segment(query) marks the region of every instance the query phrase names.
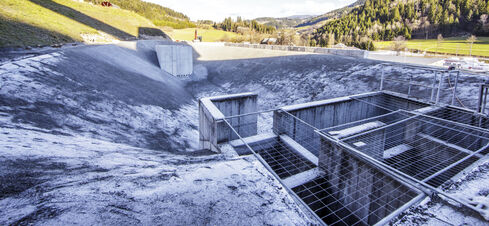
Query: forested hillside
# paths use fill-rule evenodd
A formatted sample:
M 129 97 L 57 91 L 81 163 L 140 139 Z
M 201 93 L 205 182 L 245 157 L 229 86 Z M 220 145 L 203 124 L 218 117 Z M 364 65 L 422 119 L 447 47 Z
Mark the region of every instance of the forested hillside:
M 320 25 L 321 22 L 331 19 L 339 18 L 347 14 L 356 7 L 360 6 L 364 4 L 366 0 L 359 0 L 345 7 L 337 9 L 321 15 L 310 18 L 301 23 L 296 26 L 298 27 Z
M 313 16 L 302 15 L 304 16 L 295 16 L 279 18 L 267 17 L 256 18 L 255 20 L 260 23 L 266 25 L 274 27 L 277 29 L 286 29 L 293 28 L 306 21 L 312 17 Z
M 489 7 L 488 0 L 410 0 L 406 1 L 392 0 L 367 0 L 364 5 L 353 9 L 351 12 L 341 18 L 330 21 L 316 31 L 313 36 L 315 41 L 322 46 L 330 45 L 334 42 L 340 42 L 362 48 L 368 48 L 372 46 L 370 41 L 385 40 L 392 40 L 398 36 L 403 36 L 408 39 L 415 37 L 420 38 L 436 37 L 439 33 L 445 36 L 458 35 L 465 33 L 470 33 L 478 35 L 489 35 L 489 22 L 488 17 Z
M 266 24 L 261 24 L 256 20 L 244 20 L 240 17 L 238 16 L 236 21 L 235 21 L 230 17 L 227 18 L 221 23 L 214 24 L 213 27 L 216 29 L 220 29 L 226 31 L 234 32 L 242 34 L 246 33 L 250 31 L 266 34 L 271 34 L 275 32 L 276 30 L 277 29 L 273 26 L 265 25 Z
M 123 9 L 133 11 L 147 18 L 153 22 L 157 26 L 167 26 L 179 29 L 182 28 L 195 27 L 195 24 L 191 22 L 187 16 L 182 13 L 178 12 L 166 7 L 160 5 L 139 0 L 110 0 L 111 3 Z M 84 0 L 95 4 L 99 5 L 106 0 Z

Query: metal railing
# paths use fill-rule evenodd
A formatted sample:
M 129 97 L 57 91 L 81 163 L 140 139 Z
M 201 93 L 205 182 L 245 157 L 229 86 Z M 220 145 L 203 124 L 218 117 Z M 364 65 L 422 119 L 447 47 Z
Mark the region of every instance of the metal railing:
M 429 97 L 421 97 L 421 99 L 437 104 L 439 104 L 441 100 L 440 99 L 443 91 L 449 91 L 451 96 L 451 100 L 448 104 L 455 105 L 457 100 L 460 105 L 464 106 L 464 105 L 457 96 L 458 80 L 459 82 L 460 71 L 454 70 L 448 70 L 426 67 L 410 65 L 398 65 L 386 63 L 380 65 L 382 66 L 381 73 L 380 90 L 382 91 L 386 89 L 385 86 L 386 81 L 389 81 L 401 84 L 407 85 L 407 90 L 406 95 L 411 96 L 413 95 L 412 91 L 414 86 L 427 89 L 431 91 Z M 413 74 L 410 74 L 408 80 L 392 78 L 392 76 L 386 76 L 385 69 L 388 66 L 406 69 L 424 70 L 432 73 L 432 77 L 428 79 L 429 83 L 417 81 L 415 81 Z M 399 93 L 399 90 L 391 90 L 394 91 Z M 454 81 L 452 82 L 452 76 Z
M 229 121 L 235 118 L 243 116 L 233 116 L 223 119 L 223 120 L 229 128 L 238 138 L 246 147 L 252 154 L 277 181 L 282 185 L 289 195 L 293 198 L 296 203 L 300 204 L 301 207 L 307 211 L 307 215 L 311 216 L 318 224 L 322 225 L 326 225 L 318 215 L 298 196 L 284 181 L 273 169 L 271 165 L 262 157 L 263 156 L 254 150 L 258 148 L 251 147 L 248 143 L 240 134 L 235 128 Z M 248 116 L 254 114 L 261 114 L 265 112 L 260 112 L 256 113 L 245 114 Z M 264 111 L 267 112 L 269 111 Z
M 231 121 L 237 118 L 250 116 L 250 114 L 228 117 L 223 120 L 240 141 L 239 148 L 245 147 L 271 174 L 306 212 L 321 224 L 364 224 L 368 222 L 374 224 L 388 222 L 415 203 L 424 197 L 420 191 L 404 182 L 394 182 L 395 178 L 370 166 L 364 166 L 358 173 L 353 179 L 349 178 L 351 173 L 345 174 L 341 171 L 328 172 L 318 166 L 318 156 L 321 149 L 320 135 L 316 132 L 317 128 L 285 110 L 275 110 L 273 119 L 269 116 L 262 117 L 263 114 L 268 115 L 268 111 L 257 113 L 259 131 L 265 132 L 265 134 L 259 134 L 255 138 L 241 136 L 248 133 L 244 130 L 251 127 L 246 124 L 234 125 Z M 328 161 L 337 166 L 344 164 L 342 159 L 332 159 Z M 273 132 L 276 138 L 270 138 L 266 134 L 270 132 L 269 126 L 273 122 Z M 374 177 L 376 181 L 390 181 L 381 185 L 373 183 Z M 368 164 L 358 160 L 351 160 L 354 166 L 357 162 L 361 165 Z M 352 186 L 351 190 L 346 191 L 342 189 L 343 185 Z M 297 181 L 299 177 L 306 180 L 297 184 L 291 181 Z M 348 183 L 356 180 L 360 181 L 356 186 Z M 337 178 L 337 183 L 332 183 L 332 178 Z M 313 177 L 305 176 L 314 173 Z M 368 215 L 364 212 L 369 209 Z M 371 200 L 367 204 L 365 200 Z M 375 192 L 381 190 L 385 192 Z
M 479 98 L 477 108 L 477 112 L 483 114 L 489 115 L 488 106 L 487 104 L 489 92 L 489 83 L 485 83 L 487 84 L 480 84 L 479 94 Z

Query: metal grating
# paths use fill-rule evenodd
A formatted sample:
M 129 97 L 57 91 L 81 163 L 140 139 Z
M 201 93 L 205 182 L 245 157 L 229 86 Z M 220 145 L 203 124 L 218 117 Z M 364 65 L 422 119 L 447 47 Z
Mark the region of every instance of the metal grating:
M 374 106 L 384 110 L 388 112 L 400 110 L 405 110 L 409 111 L 418 109 L 430 106 L 430 105 L 422 102 L 397 96 L 393 94 L 382 93 L 372 97 L 356 98 L 352 97 L 352 99 L 362 102 L 368 105 Z
M 349 189 L 343 185 L 350 182 L 347 177 L 341 177 L 336 185 L 330 183 L 331 177 L 323 176 L 317 178 L 305 184 L 293 188 L 294 192 L 325 222 L 330 225 L 371 225 L 377 223 L 388 215 L 407 203 L 419 194 L 399 183 L 384 183 L 393 179 L 379 172 L 375 174 L 365 171 L 359 174 L 355 182 L 363 186 L 356 186 L 354 191 L 349 195 L 344 195 L 344 189 Z
M 334 225 L 368 225 L 387 222 L 419 199 L 421 193 L 419 189 L 429 189 L 450 199 L 470 207 L 464 200 L 454 198 L 437 188 L 458 175 L 465 169 L 489 153 L 489 130 L 485 129 L 488 122 L 487 117 L 450 107 L 438 107 L 414 100 L 404 98 L 388 93 L 380 93 L 351 99 L 329 107 L 320 108 L 317 112 L 328 112 L 327 119 L 318 120 L 318 113 L 290 112 L 275 110 L 272 116 L 261 113 L 230 117 L 224 120 L 230 126 L 231 137 L 239 137 L 247 147 L 298 200 L 321 222 Z M 297 176 L 307 178 L 299 183 L 290 181 L 297 180 Z M 347 115 L 341 114 L 355 108 L 359 110 Z M 328 128 L 320 130 L 315 125 L 329 125 Z M 244 141 L 243 137 L 255 135 L 252 139 Z M 272 138 L 266 136 L 262 137 L 262 133 L 272 134 Z
M 465 107 L 462 101 L 457 96 L 457 89 L 460 72 L 433 68 L 407 65 L 401 65 L 383 64 L 381 73 L 380 90 L 390 90 L 398 93 L 402 93 L 410 97 L 414 97 L 438 104 L 439 103 L 443 103 Z M 417 72 L 414 74 L 407 75 L 403 72 L 407 69 Z
M 405 118 L 398 121 L 391 121 L 378 128 L 361 133 L 339 139 L 357 150 L 421 181 L 426 182 L 432 186 L 437 187 L 444 183 L 471 164 L 489 152 L 489 148 L 487 146 L 489 142 L 489 132 L 469 127 L 459 125 L 451 122 L 419 115 L 411 114 L 403 111 L 395 114 L 404 115 Z M 331 129 L 324 129 L 325 135 L 331 136 Z
M 315 132 L 316 128 L 288 113 L 277 110 L 273 123 L 271 119 L 259 122 L 257 131 L 262 127 L 270 128 L 270 123 L 274 124 L 273 130 L 278 137 L 271 139 L 264 138 L 259 142 L 260 135 L 256 136 L 248 144 L 250 151 L 260 157 L 266 165 L 280 181 L 292 191 L 313 214 L 317 219 L 324 223 L 334 225 L 367 225 L 374 224 L 389 217 L 392 212 L 409 207 L 407 203 L 419 195 L 420 191 L 396 180 L 391 176 L 360 159 L 343 152 L 343 158 L 337 158 L 328 162 L 335 165 L 338 170 L 330 170 L 318 163 L 318 159 L 327 158 L 321 151 L 321 136 Z M 314 169 L 320 169 L 318 174 L 314 175 L 301 183 L 291 185 L 287 182 L 295 176 L 312 171 Z M 242 134 L 254 134 L 249 131 L 243 131 L 243 128 L 254 128 L 244 121 L 241 125 L 236 125 Z M 304 156 L 304 152 L 308 152 L 309 156 Z M 276 122 L 279 115 L 280 123 Z M 229 117 L 235 119 L 240 116 Z M 231 129 L 237 133 L 238 129 Z M 315 162 L 310 160 L 315 158 Z
M 264 149 L 257 151 L 277 174 L 282 180 L 289 177 L 314 168 L 317 167 L 312 163 L 303 157 L 293 151 L 288 147 L 281 141 L 271 141 L 259 146 Z
M 461 123 L 472 126 L 479 127 L 485 129 L 489 129 L 489 118 L 486 116 L 461 110 L 456 108 L 450 107 L 444 107 L 429 113 L 427 115 L 433 116 L 442 119 L 444 119 L 459 123 Z

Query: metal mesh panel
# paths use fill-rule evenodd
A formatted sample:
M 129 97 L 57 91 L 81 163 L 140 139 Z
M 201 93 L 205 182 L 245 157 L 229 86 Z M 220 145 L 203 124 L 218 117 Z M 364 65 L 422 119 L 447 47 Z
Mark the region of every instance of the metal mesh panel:
M 448 120 L 469 125 L 486 129 L 489 129 L 489 118 L 485 116 L 465 111 L 450 107 L 445 107 L 438 110 L 428 113 L 427 115 L 433 116 L 439 118 Z
M 367 225 L 374 224 L 385 218 L 394 211 L 401 208 L 420 193 L 419 191 L 396 180 L 392 177 L 346 152 L 343 153 L 343 158 L 337 158 L 326 160 L 329 164 L 335 165 L 338 170 L 331 171 L 320 162 L 327 159 L 323 149 L 328 149 L 315 127 L 288 113 L 279 110 L 274 112 L 273 129 L 275 137 L 271 134 L 269 129 L 264 130 L 267 135 L 260 135 L 252 137 L 244 137 L 243 141 L 248 143 L 252 153 L 256 153 L 273 172 L 282 183 L 295 193 L 316 217 L 324 223 L 334 225 Z M 271 118 L 258 116 L 258 130 L 262 127 L 270 127 L 271 120 L 260 121 L 260 118 Z M 253 126 L 248 126 L 244 123 L 240 123 L 240 128 L 232 131 L 240 131 L 244 134 L 249 134 L 242 129 L 249 127 L 253 129 Z M 230 117 L 236 118 L 241 116 Z
M 465 107 L 474 107 L 472 106 L 464 106 L 468 103 L 468 100 L 461 100 L 456 95 L 459 75 L 459 71 L 450 71 L 424 67 L 404 65 L 406 66 L 383 64 L 381 74 L 380 90 L 388 90 L 424 100 L 435 103 L 442 103 Z M 408 76 L 405 72 L 407 70 L 411 72 Z
M 263 144 L 256 150 L 270 166 L 276 172 L 280 178 L 284 179 L 286 178 L 317 167 L 313 163 L 309 161 L 299 154 L 298 154 L 280 140 L 274 140 Z
M 306 149 L 314 155 L 317 156 L 319 155 L 320 143 L 319 135 L 315 132 L 316 128 L 304 121 L 294 116 L 289 113 L 284 111 L 279 110 L 274 112 L 274 132 L 282 137 L 286 136 L 293 140 Z
M 368 105 L 371 105 L 384 110 L 384 114 L 392 111 L 403 110 L 407 110 L 409 111 L 418 109 L 429 106 L 431 105 L 425 103 L 404 98 L 389 94 L 385 93 L 380 94 L 373 97 L 375 98 L 352 98 Z
M 374 158 L 419 180 L 426 182 L 435 187 L 439 186 L 461 171 L 466 167 L 480 158 L 489 151 L 487 147 L 489 140 L 489 132 L 480 130 L 446 121 L 428 117 L 421 115 L 410 114 L 406 112 L 396 114 L 403 114 L 405 118 L 398 121 L 393 121 L 380 127 L 347 137 L 341 137 L 339 140 L 364 153 Z M 323 130 L 326 135 L 331 136 L 331 129 Z
M 331 225 L 369 225 L 374 224 L 387 215 L 406 203 L 417 195 L 415 192 L 411 191 L 399 183 L 390 184 L 384 182 L 392 179 L 382 174 L 373 174 L 365 172 L 359 175 L 361 179 L 356 181 L 364 186 L 356 186 L 356 190 L 345 196 L 342 190 L 349 188 L 342 188 L 329 183 L 329 177 L 323 176 L 317 178 L 307 183 L 294 188 L 293 189 L 310 207 L 323 221 Z M 339 184 L 349 183 L 343 176 Z M 369 193 L 364 193 L 367 189 Z
M 451 107 L 440 107 L 421 109 L 430 105 L 386 93 L 376 95 L 366 95 L 328 104 L 305 108 L 288 112 L 281 110 L 229 117 L 225 120 L 234 134 L 243 142 L 231 142 L 235 149 L 245 148 L 256 156 L 297 199 L 321 222 L 336 225 L 368 225 L 386 221 L 418 200 L 420 192 L 418 188 L 429 189 L 450 199 L 468 206 L 464 201 L 450 196 L 438 188 L 489 152 L 489 130 L 485 129 L 489 123 L 486 117 Z M 325 129 L 316 129 L 325 125 L 330 125 Z

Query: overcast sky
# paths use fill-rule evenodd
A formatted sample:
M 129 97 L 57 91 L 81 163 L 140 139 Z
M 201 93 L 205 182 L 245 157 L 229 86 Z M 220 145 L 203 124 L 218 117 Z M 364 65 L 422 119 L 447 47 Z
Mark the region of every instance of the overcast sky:
M 217 21 L 221 21 L 225 18 L 230 16 L 234 18 L 241 15 L 244 19 L 253 19 L 259 17 L 283 17 L 295 15 L 319 15 L 330 11 L 350 4 L 357 0 L 308 0 L 304 1 L 300 0 L 144 0 L 147 1 L 157 3 L 164 6 L 185 14 L 193 20 L 198 20 L 207 19 Z

